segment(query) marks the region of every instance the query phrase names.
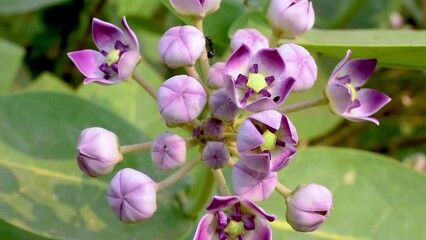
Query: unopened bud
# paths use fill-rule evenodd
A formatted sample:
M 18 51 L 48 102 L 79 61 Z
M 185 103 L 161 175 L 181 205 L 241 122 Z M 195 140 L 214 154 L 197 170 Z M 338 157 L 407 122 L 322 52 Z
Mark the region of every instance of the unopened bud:
M 161 134 L 153 141 L 151 149 L 151 156 L 154 164 L 162 169 L 169 170 L 179 166 L 185 163 L 186 157 L 186 141 L 181 137 L 175 134 L 166 132 Z

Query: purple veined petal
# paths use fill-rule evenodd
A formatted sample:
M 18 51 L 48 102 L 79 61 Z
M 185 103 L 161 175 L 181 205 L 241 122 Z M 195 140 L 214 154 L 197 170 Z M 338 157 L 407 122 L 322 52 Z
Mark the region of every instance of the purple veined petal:
M 105 58 L 100 52 L 93 50 L 87 49 L 89 50 L 84 50 L 76 51 L 68 53 L 68 56 L 73 62 L 79 70 L 85 77 L 90 78 L 103 78 L 104 74 L 99 68 L 99 66 L 105 62 Z
M 271 168 L 271 159 L 269 154 L 267 153 L 241 153 L 241 161 L 249 168 L 255 171 L 263 172 L 265 173 L 269 173 Z
M 251 112 L 259 112 L 267 110 L 276 109 L 277 105 L 274 101 L 267 97 L 263 97 L 261 98 L 256 100 L 244 106 L 244 109 Z
M 201 219 L 197 227 L 193 240 L 212 240 L 214 239 L 215 231 L 216 230 L 213 223 L 215 220 L 215 218 L 213 214 L 209 213 L 207 214 L 205 214 Z
M 115 46 L 116 41 L 120 41 L 124 43 L 126 43 L 126 37 L 123 31 L 118 27 L 110 23 L 94 18 L 92 22 L 92 29 L 93 37 L 95 44 L 99 50 L 102 50 L 108 52 L 114 49 L 114 44 Z
M 237 196 L 214 196 L 212 201 L 206 208 L 207 211 L 214 212 L 221 210 L 222 210 L 231 206 L 232 206 L 240 200 Z
M 271 99 L 273 99 L 277 106 L 281 105 L 285 100 L 289 94 L 292 90 L 296 80 L 292 77 L 290 77 L 283 79 L 279 79 L 275 82 L 273 87 L 272 87 L 270 92 L 272 96 L 271 95 Z
M 141 57 L 138 51 L 129 51 L 124 53 L 123 54 L 118 63 L 118 72 L 119 78 L 121 81 L 128 80 L 131 76 L 141 58 Z
M 273 76 L 276 78 L 278 78 L 282 76 L 285 70 L 285 65 L 284 61 L 276 48 L 273 49 L 269 48 L 265 48 L 258 51 L 253 58 L 253 62 L 249 65 L 251 66 L 255 64 L 258 64 L 259 69 L 259 73 L 264 75 L 264 77 Z
M 248 210 L 255 215 L 262 217 L 270 222 L 273 222 L 276 218 L 276 216 L 272 214 L 268 214 L 265 210 L 257 205 L 253 202 L 249 200 L 245 199 L 241 199 L 241 203 L 246 206 Z
M 230 47 L 233 52 L 237 49 L 244 43 L 249 47 L 251 48 L 251 50 L 254 54 L 260 50 L 260 49 L 267 48 L 269 47 L 269 43 L 267 38 L 258 31 L 256 29 L 250 28 L 248 29 L 240 29 L 236 31 L 233 35 L 231 39 Z
M 259 133 L 259 132 L 250 120 L 245 120 L 238 131 L 237 136 L 237 148 L 239 152 L 245 152 L 258 147 L 262 144 L 263 144 L 264 140 L 261 133 Z
M 289 144 L 294 145 L 296 145 L 298 142 L 298 136 L 296 128 L 290 120 L 286 115 L 282 114 L 281 119 L 281 128 L 282 130 L 277 132 L 276 134 L 278 138 Z
M 320 211 L 326 211 L 332 209 L 332 198 L 333 200 L 332 193 L 327 188 L 321 185 L 315 183 L 311 183 L 303 186 L 297 189 L 295 193 L 291 195 L 291 204 L 297 209 L 304 211 L 313 211 L 311 212 Z M 328 217 L 328 214 L 324 215 Z
M 122 24 L 124 28 L 125 32 L 125 34 L 127 37 L 127 41 L 125 41 L 129 44 L 129 48 L 131 51 L 135 51 L 139 52 L 139 45 L 138 40 L 135 34 L 131 28 L 129 27 L 125 16 L 122 19 Z
M 356 87 L 361 87 L 369 78 L 373 73 L 377 63 L 377 59 L 354 59 L 349 61 L 343 66 L 342 67 L 337 74 L 341 76 L 350 75 L 351 83 L 352 84 Z
M 296 148 L 292 146 L 286 146 L 288 147 L 281 148 L 277 148 L 273 151 L 271 151 L 270 171 L 277 172 L 288 165 L 291 161 L 291 159 L 294 155 L 296 152 Z
M 276 130 L 280 129 L 282 114 L 277 111 L 273 110 L 267 110 L 262 112 L 254 114 L 248 117 L 250 119 L 256 120 Z
M 247 232 L 244 236 L 244 240 L 261 240 L 259 239 L 266 240 L 272 240 L 272 232 L 269 223 L 264 219 L 259 218 L 255 218 L 255 224 L 256 228 L 255 229 L 251 231 L 247 231 Z
M 345 58 L 340 61 L 333 70 L 331 75 L 330 79 L 335 80 L 333 79 L 337 76 L 336 75 L 348 61 L 351 55 L 351 50 L 347 50 L 347 52 Z
M 361 105 L 346 112 L 344 114 L 353 118 L 362 117 L 367 117 L 375 113 L 391 100 L 387 95 L 373 89 L 360 89 L 357 93 L 357 98 L 359 101 Z
M 237 78 L 239 74 L 243 74 L 246 75 L 250 66 L 252 55 L 250 48 L 248 47 L 244 44 L 242 44 L 231 56 L 226 63 L 225 66 L 223 73 L 232 77 L 233 81 Z
M 243 198 L 256 202 L 265 200 L 274 191 L 277 181 L 277 172 L 265 173 L 255 171 L 249 168 L 241 161 L 234 165 L 232 172 L 232 176 L 233 186 L 236 193 Z
M 351 90 L 349 89 L 344 85 L 337 83 L 333 82 L 329 82 L 326 88 L 326 94 L 329 100 L 329 103 L 331 110 L 337 114 L 341 115 L 342 114 L 347 110 L 352 98 L 351 94 Z

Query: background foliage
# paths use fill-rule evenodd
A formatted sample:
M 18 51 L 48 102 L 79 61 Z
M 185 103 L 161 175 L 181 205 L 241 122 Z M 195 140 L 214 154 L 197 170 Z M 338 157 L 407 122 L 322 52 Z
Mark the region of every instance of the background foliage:
M 0 236 L 5 239 L 136 239 L 149 235 L 151 239 L 191 239 L 197 220 L 186 218 L 181 211 L 177 192 L 191 184 L 191 178 L 184 179 L 177 187 L 161 193 L 158 198 L 159 210 L 152 219 L 138 224 L 121 224 L 107 207 L 106 188 L 111 176 L 97 179 L 88 178 L 81 173 L 75 163 L 75 145 L 81 130 L 91 126 L 102 126 L 117 133 L 123 145 L 150 140 L 163 131 L 165 125 L 157 110 L 156 103 L 132 81 L 112 87 L 96 85 L 81 86 L 83 77 L 65 55 L 69 51 L 93 47 L 90 25 L 93 16 L 117 24 L 124 14 L 138 36 L 144 60 L 138 69 L 151 84 L 157 87 L 167 78 L 181 71 L 168 69 L 161 62 L 156 49 L 158 40 L 168 27 L 190 23 L 173 12 L 168 1 L 134 0 L 0 0 L 0 72 L 0 220 Z M 274 239 L 424 239 L 426 235 L 423 219 L 426 214 L 425 166 L 426 158 L 426 132 L 425 75 L 426 31 L 421 30 L 426 26 L 426 8 L 424 1 L 408 0 L 313 0 L 316 13 L 316 29 L 293 41 L 308 48 L 315 56 L 319 67 L 319 78 L 314 88 L 305 92 L 292 94 L 286 103 L 292 103 L 320 96 L 332 69 L 349 47 L 355 57 L 377 57 L 380 66 L 368 85 L 389 94 L 394 100 L 376 115 L 381 121 L 380 128 L 368 123 L 347 122 L 331 114 L 324 106 L 288 115 L 297 127 L 301 139 L 300 150 L 290 167 L 280 173 L 279 179 L 292 188 L 301 183 L 317 182 L 330 188 L 334 195 L 334 210 L 324 226 L 314 233 L 302 234 L 292 231 L 285 221 L 285 201 L 275 194 L 261 205 L 279 217 L 273 224 Z M 228 49 L 229 38 L 236 29 L 243 27 L 255 27 L 264 33 L 269 34 L 263 13 L 266 0 L 223 0 L 221 10 L 205 19 L 205 33 L 212 37 L 217 54 L 212 61 L 224 61 L 230 53 Z M 119 168 L 130 166 L 148 173 L 155 180 L 161 180 L 170 173 L 154 169 L 148 153 L 129 154 Z M 400 17 L 401 25 L 390 24 L 395 17 Z

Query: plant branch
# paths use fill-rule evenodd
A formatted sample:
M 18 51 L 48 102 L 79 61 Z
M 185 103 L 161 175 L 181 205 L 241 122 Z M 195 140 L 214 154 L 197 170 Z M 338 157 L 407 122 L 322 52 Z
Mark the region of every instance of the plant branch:
M 134 71 L 132 75 L 133 79 L 143 88 L 155 99 L 157 99 L 157 92 L 153 87 L 153 86 L 146 81 L 142 76 L 141 74 L 135 71 Z
M 277 180 L 276 188 L 275 186 L 275 191 L 276 191 L 285 198 L 286 198 L 291 195 L 292 191 L 279 182 Z
M 214 172 L 213 173 L 220 192 L 223 196 L 230 196 L 231 194 L 231 193 L 225 179 L 222 171 L 220 170 L 222 169 L 216 169 L 212 171 Z
M 207 50 L 205 49 L 199 59 L 200 61 L 201 68 L 203 73 L 203 80 L 207 81 L 208 73 L 210 66 L 210 65 L 207 54 Z M 194 26 L 204 34 L 202 35 L 205 35 L 203 29 L 203 20 L 201 19 L 194 19 Z
M 161 191 L 165 189 L 175 183 L 183 177 L 200 162 L 201 162 L 201 156 L 199 156 L 192 160 L 193 161 L 187 163 L 183 166 L 177 171 L 176 172 L 165 179 L 157 183 L 157 192 Z
M 143 151 L 151 149 L 152 142 L 145 142 L 143 143 L 136 144 L 130 145 L 126 145 L 120 146 L 120 150 L 122 154 L 137 152 Z
M 317 106 L 324 105 L 328 103 L 328 99 L 324 97 L 319 97 L 317 98 L 311 99 L 306 101 L 300 102 L 292 105 L 281 107 L 279 110 L 284 113 L 288 113 L 297 111 Z

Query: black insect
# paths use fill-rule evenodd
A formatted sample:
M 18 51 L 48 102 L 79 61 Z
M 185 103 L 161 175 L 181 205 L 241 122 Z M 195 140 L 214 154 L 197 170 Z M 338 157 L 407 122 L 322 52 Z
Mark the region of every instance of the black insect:
M 207 36 L 205 37 L 206 41 L 207 56 L 210 60 L 211 59 L 215 56 L 215 50 L 213 46 L 213 42 L 210 36 Z

